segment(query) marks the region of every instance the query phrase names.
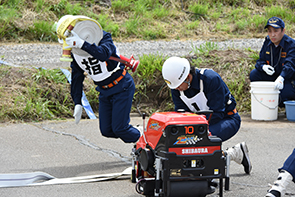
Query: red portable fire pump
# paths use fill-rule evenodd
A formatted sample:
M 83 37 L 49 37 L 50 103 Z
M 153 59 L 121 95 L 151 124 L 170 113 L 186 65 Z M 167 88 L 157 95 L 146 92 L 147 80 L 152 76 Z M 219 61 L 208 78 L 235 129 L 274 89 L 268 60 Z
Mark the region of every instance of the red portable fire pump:
M 225 178 L 225 190 L 229 190 L 229 172 L 228 174 L 229 159 L 226 154 L 221 150 L 221 139 L 215 136 L 211 136 L 208 129 L 208 122 L 204 114 L 211 113 L 209 111 L 198 114 L 187 112 L 158 112 L 153 114 L 149 119 L 147 126 L 145 131 L 145 115 L 143 115 L 143 126 L 144 130 L 143 134 L 138 141 L 132 151 L 133 158 L 132 182 L 136 183 L 136 191 L 141 194 L 147 196 L 157 196 L 170 197 L 183 196 L 188 197 L 192 196 L 197 197 L 202 197 L 215 192 L 215 188 L 218 184 L 212 179 L 219 179 L 219 192 L 219 196 L 223 196 L 223 178 Z

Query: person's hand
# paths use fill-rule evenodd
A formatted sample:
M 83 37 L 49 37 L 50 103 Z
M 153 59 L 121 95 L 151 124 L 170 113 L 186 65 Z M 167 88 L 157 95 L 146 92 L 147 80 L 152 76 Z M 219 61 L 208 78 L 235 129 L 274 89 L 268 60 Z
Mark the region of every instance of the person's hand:
M 271 75 L 273 75 L 275 71 L 273 67 L 269 65 L 263 65 L 262 69 L 264 70 L 266 74 Z
M 74 31 L 71 31 L 72 36 L 66 38 L 65 40 L 68 46 L 64 48 L 74 48 L 72 47 L 78 48 L 82 48 L 83 45 L 85 41 L 80 38 Z
M 282 76 L 278 76 L 278 77 L 275 81 L 275 89 L 283 89 L 284 85 L 284 78 Z
M 81 119 L 82 113 L 82 105 L 78 104 L 76 106 L 75 104 L 74 113 L 73 115 L 75 119 L 75 123 L 78 124 Z

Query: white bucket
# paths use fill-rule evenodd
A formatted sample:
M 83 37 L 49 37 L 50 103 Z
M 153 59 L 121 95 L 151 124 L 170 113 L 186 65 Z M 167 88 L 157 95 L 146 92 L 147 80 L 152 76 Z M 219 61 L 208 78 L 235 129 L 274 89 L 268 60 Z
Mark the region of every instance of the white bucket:
M 278 116 L 278 105 L 279 95 L 280 91 L 275 89 L 274 86 L 275 88 L 274 82 L 264 81 L 255 81 L 257 82 L 252 82 L 250 83 L 251 91 L 250 89 L 251 97 L 251 118 L 254 120 L 266 120 L 270 121 L 273 120 L 277 120 Z

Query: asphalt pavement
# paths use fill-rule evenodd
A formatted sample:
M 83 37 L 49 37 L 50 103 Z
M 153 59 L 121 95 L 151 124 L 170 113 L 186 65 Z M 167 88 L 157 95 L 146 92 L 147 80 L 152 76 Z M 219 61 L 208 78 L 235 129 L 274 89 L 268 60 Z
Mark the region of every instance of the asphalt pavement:
M 13 173 L 23 173 L 41 171 L 49 174 L 57 178 L 75 177 L 79 176 L 103 174 L 121 172 L 125 169 L 131 166 L 131 157 L 130 155 L 133 144 L 126 144 L 119 139 L 115 139 L 102 137 L 98 128 L 98 120 L 81 120 L 79 124 L 75 124 L 73 119 L 62 121 L 54 121 L 36 122 L 17 124 L 8 123 L 0 124 L 0 174 Z M 278 120 L 274 121 L 261 121 L 251 120 L 250 115 L 242 115 L 242 124 L 238 133 L 232 138 L 222 144 L 223 149 L 233 146 L 238 143 L 244 141 L 247 143 L 250 153 L 250 157 L 253 167 L 252 171 L 250 175 L 245 174 L 242 166 L 232 161 L 230 167 L 230 190 L 224 192 L 224 197 L 253 197 L 264 196 L 271 183 L 276 179 L 278 174 L 277 170 L 293 150 L 295 138 L 295 122 L 291 122 L 286 119 L 285 114 L 279 114 Z M 135 192 L 135 185 L 128 177 L 118 179 L 99 182 L 53 185 L 0 188 L 0 197 L 36 197 L 45 196 L 71 197 L 75 196 L 100 197 L 132 197 L 141 196 Z M 136 114 L 131 114 L 131 124 L 137 124 L 144 125 L 141 117 Z M 287 197 L 295 196 L 295 184 L 291 183 L 287 189 Z M 218 189 L 214 194 L 210 195 L 211 197 L 218 196 Z

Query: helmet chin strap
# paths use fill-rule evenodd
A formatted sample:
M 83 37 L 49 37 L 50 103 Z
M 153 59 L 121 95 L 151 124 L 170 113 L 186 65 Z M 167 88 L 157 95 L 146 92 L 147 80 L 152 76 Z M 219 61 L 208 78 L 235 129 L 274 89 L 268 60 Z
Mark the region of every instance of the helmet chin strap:
M 190 88 L 190 84 L 191 86 L 189 75 L 188 75 L 187 79 L 183 82 L 188 84 L 188 88 Z

